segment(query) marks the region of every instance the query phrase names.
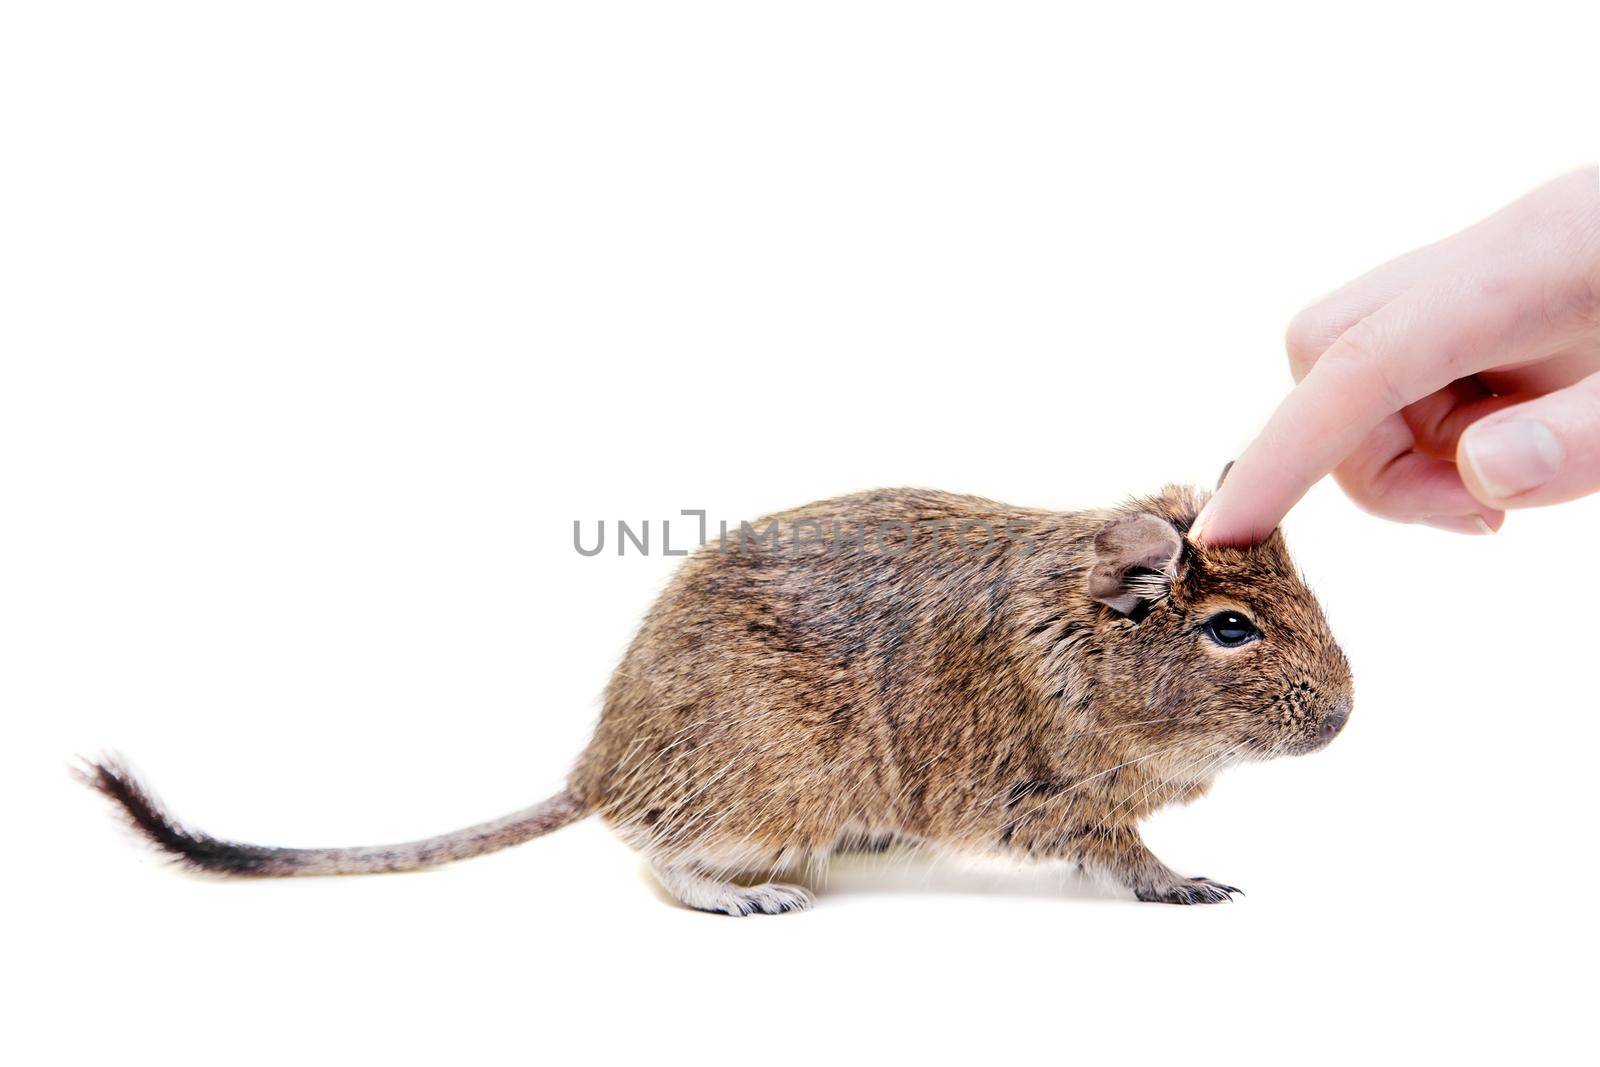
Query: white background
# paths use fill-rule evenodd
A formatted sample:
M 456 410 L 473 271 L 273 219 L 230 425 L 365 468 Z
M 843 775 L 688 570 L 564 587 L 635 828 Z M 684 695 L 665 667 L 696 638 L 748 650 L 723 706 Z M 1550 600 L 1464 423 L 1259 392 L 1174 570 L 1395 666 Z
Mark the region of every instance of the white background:
M 1099 506 L 1172 480 L 1209 484 L 1287 388 L 1281 331 L 1298 306 L 1390 256 L 1459 228 L 1597 151 L 1593 5 L 1072 5 L 1062 4 L 78 4 L 8 4 L 0 30 L 4 387 L 0 397 L 0 686 L 4 687 L 5 1057 L 12 1062 L 564 1062 L 577 1058 L 825 1063 L 859 1056 L 1089 1062 L 1312 1060 L 1365 1050 L 1564 1059 L 1589 1042 L 1596 939 L 1594 607 L 1598 501 L 1512 517 L 1497 538 L 1468 539 L 1363 517 L 1325 483 L 1287 520 L 1288 535 L 1356 666 L 1353 724 L 1325 754 L 1230 772 L 1208 800 L 1153 820 L 1147 836 L 1171 864 L 1244 886 L 1247 898 L 1211 909 L 1141 905 L 1045 871 L 1002 872 L 910 858 L 841 863 L 812 913 L 733 922 L 668 905 L 630 852 L 592 820 L 516 850 L 429 874 L 232 884 L 180 876 L 140 848 L 64 770 L 72 753 L 122 749 L 182 815 L 219 834 L 276 844 L 367 844 L 450 829 L 552 794 L 588 735 L 607 676 L 674 560 L 575 554 L 572 520 L 660 519 L 697 506 L 733 520 L 860 487 L 921 484 L 1047 507 Z

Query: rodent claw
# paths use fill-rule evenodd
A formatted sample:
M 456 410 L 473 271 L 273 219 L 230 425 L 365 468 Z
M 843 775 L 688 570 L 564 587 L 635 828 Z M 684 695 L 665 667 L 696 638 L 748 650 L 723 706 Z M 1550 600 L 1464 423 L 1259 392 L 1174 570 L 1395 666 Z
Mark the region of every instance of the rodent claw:
M 1234 894 L 1244 895 L 1241 889 L 1198 876 L 1178 883 L 1156 887 L 1135 893 L 1140 901 L 1187 905 L 1219 903 L 1231 900 Z

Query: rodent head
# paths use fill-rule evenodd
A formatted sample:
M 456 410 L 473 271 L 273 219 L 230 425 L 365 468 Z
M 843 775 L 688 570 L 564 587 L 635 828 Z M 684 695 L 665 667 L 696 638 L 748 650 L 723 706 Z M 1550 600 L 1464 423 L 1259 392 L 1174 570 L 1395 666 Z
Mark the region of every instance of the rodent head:
M 1343 728 L 1353 704 L 1350 666 L 1330 631 L 1317 601 L 1291 562 L 1280 531 L 1252 549 L 1198 546 L 1184 536 L 1206 497 L 1192 490 L 1171 486 L 1159 496 L 1135 502 L 1102 525 L 1094 537 L 1095 559 L 1088 578 L 1088 594 L 1106 608 L 1100 629 L 1102 679 L 1143 705 L 1139 712 L 1161 717 L 1167 729 L 1260 758 L 1309 752 L 1324 746 Z

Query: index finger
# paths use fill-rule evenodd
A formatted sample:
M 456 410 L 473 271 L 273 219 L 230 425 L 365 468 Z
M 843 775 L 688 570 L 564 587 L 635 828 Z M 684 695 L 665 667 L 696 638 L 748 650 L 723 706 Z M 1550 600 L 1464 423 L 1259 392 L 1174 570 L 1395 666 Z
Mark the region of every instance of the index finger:
M 1454 380 L 1515 358 L 1534 341 L 1519 325 L 1530 282 L 1490 286 L 1460 279 L 1404 294 L 1353 325 L 1333 343 L 1275 411 L 1262 431 L 1240 456 L 1192 529 L 1191 538 L 1213 544 L 1246 545 L 1263 541 L 1310 487 L 1340 464 L 1388 416 Z

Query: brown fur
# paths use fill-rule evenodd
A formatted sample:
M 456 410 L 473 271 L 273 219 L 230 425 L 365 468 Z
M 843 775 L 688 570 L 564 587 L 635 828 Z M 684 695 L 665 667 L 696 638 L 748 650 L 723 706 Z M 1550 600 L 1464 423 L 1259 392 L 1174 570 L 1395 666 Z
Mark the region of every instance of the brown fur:
M 597 733 L 573 770 L 566 795 L 458 848 L 445 837 L 414 850 L 320 850 L 314 855 L 232 846 L 263 865 L 245 873 L 324 873 L 419 866 L 514 843 L 594 810 L 646 856 L 668 890 L 691 906 L 737 914 L 794 910 L 811 902 L 804 889 L 761 880 L 846 850 L 874 850 L 894 841 L 923 842 L 949 850 L 1071 862 L 1109 876 L 1144 899 L 1193 904 L 1228 899 L 1232 887 L 1175 874 L 1143 847 L 1136 825 L 1155 808 L 1201 796 L 1218 770 L 1232 763 L 1319 748 L 1342 725 L 1352 699 L 1349 667 L 1277 534 L 1255 549 L 1199 548 L 1183 538 L 1205 497 L 1190 489 L 1173 487 L 1118 509 L 1058 514 L 926 490 L 884 490 L 815 503 L 751 525 L 758 535 L 776 520 L 776 542 L 733 537 L 690 556 L 654 606 L 610 683 Z M 151 803 L 131 813 L 149 836 L 202 867 L 215 840 L 180 829 Z M 1204 635 L 1204 621 L 1223 609 L 1252 617 L 1262 639 L 1224 649 Z M 858 541 L 862 527 L 890 531 L 887 545 Z

